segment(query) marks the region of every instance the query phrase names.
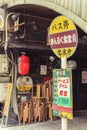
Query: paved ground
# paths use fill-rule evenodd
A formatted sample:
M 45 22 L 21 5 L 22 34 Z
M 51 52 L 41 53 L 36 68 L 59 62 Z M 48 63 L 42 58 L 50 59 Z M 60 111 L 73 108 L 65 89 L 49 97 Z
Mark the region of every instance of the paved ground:
M 61 130 L 61 119 L 59 118 L 58 120 L 54 121 L 50 121 L 50 120 L 45 122 L 35 123 L 23 125 L 17 126 L 13 126 L 5 128 L 1 128 L 0 126 L 0 130 Z M 74 119 L 72 120 L 68 120 L 68 130 L 87 130 L 87 116 L 82 117 L 84 116 L 77 116 L 79 117 L 74 117 Z

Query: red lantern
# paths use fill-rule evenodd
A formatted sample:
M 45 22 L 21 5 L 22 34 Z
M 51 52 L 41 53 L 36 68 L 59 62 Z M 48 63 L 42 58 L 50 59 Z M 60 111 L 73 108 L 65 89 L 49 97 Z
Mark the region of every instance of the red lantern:
M 18 58 L 18 73 L 21 75 L 25 75 L 29 74 L 30 66 L 30 58 L 27 56 L 23 54 Z

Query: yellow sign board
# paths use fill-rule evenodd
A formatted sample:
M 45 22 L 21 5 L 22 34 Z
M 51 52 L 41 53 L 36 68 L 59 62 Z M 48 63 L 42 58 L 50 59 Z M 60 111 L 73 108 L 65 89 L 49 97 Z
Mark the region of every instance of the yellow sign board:
M 32 87 L 33 86 L 26 85 L 24 86 L 17 86 L 17 89 L 21 91 L 26 91 L 31 89 Z
M 8 114 L 10 103 L 12 90 L 13 86 L 11 82 L 10 84 L 9 82 L 7 90 L 5 103 L 4 108 L 3 114 L 4 116 L 8 116 Z
M 4 9 L 0 8 L 0 31 L 4 31 L 4 24 L 5 20 L 4 22 L 5 17 L 5 13 Z
M 73 22 L 68 18 L 64 16 L 59 16 L 55 18 L 52 22 L 49 29 L 49 34 L 48 34 L 50 38 L 50 45 L 52 50 L 55 54 L 57 56 L 60 58 L 68 58 L 73 55 L 77 47 L 78 41 L 78 37 L 76 28 Z
M 33 81 L 32 81 L 31 77 L 27 76 L 20 76 L 17 80 L 17 89 L 21 91 L 27 91 L 31 89 L 32 89 L 33 85 Z
M 3 27 L 4 26 L 4 22 L 2 16 L 0 14 L 0 27 Z

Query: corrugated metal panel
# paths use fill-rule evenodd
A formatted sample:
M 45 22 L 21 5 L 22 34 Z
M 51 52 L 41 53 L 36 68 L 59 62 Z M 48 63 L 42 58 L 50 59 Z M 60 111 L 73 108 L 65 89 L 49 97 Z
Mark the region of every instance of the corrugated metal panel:
M 59 4 L 60 6 L 61 0 L 56 0 L 57 4 Z M 47 0 L 47 1 L 48 1 L 49 0 Z
M 74 1 L 70 3 L 72 3 L 71 6 L 71 11 L 75 13 L 76 13 L 77 7 L 77 1 L 76 0 L 72 0 Z
M 87 21 L 87 10 L 85 14 L 85 19 Z M 87 0 L 85 1 L 85 5 L 87 5 Z M 87 6 L 86 6 L 87 7 Z
M 81 9 L 81 13 L 80 17 L 85 20 L 86 14 L 86 8 L 87 8 L 86 4 L 85 4 L 87 0 L 82 0 L 81 3 L 81 7 L 80 5 Z
M 70 0 L 43 0 L 45 1 L 52 2 L 62 6 L 66 8 L 74 13 L 78 15 L 85 20 L 86 16 L 86 10 L 87 4 L 87 0 L 72 0 L 74 1 Z M 7 3 L 10 4 L 8 3 L 20 1 L 21 0 L 0 0 L 0 5 Z M 41 3 L 41 0 L 37 0 L 40 1 Z M 23 0 L 23 1 L 24 1 L 25 0 Z M 26 0 L 26 1 L 27 1 L 28 0 Z M 87 20 L 87 19 L 86 18 L 86 20 Z
M 64 6 L 64 0 L 61 0 L 60 2 L 61 6 Z
M 79 17 L 81 13 L 81 6 L 80 8 L 81 2 L 81 0 L 77 0 L 77 2 L 76 13 Z
M 56 5 L 57 4 L 69 10 L 70 11 L 71 11 L 75 14 L 82 18 L 83 20 L 87 21 L 87 12 L 86 14 L 87 10 L 86 12 L 87 8 L 86 10 L 87 4 L 87 0 L 72 0 L 74 1 L 70 0 L 56 0 Z M 47 0 L 45 1 L 53 2 L 52 0 Z M 55 3 L 55 2 L 54 2 L 54 3 Z
M 72 0 L 68 0 L 70 1 L 66 0 L 68 1 L 67 6 L 68 7 L 67 10 L 68 8 L 71 12 Z
M 64 2 L 65 6 L 66 10 L 68 6 L 68 2 L 69 1 L 65 0 L 65 4 Z
M 87 0 L 31 0 L 33 1 L 25 0 L 0 0 L 0 5 L 6 4 L 7 2 L 8 6 L 14 6 L 15 2 L 17 5 L 17 2 L 21 4 L 22 2 L 30 4 L 28 3 L 32 3 L 35 4 L 35 2 L 40 5 L 40 3 L 45 3 L 44 5 L 46 5 L 46 7 L 49 7 L 50 4 L 51 7 L 54 2 L 54 11 L 56 6 L 57 8 L 57 5 L 62 7 L 68 10 L 75 15 L 79 16 L 79 18 L 81 18 L 85 23 L 86 25 L 87 19 L 87 8 L 86 10 L 87 6 Z M 49 2 L 49 4 L 48 4 L 45 2 Z
M 87 0 L 72 0 L 74 1 L 70 0 L 44 0 L 46 3 L 46 1 L 55 3 L 65 8 L 66 8 L 79 16 L 83 19 L 87 21 L 87 12 L 86 14 L 87 10 L 86 12 L 87 2 Z M 2 5 L 8 3 L 8 4 L 12 2 L 16 2 L 21 0 L 0 0 L 0 5 Z M 40 1 L 41 3 L 41 0 L 37 0 Z
M 4 1 L 2 0 L 0 1 L 0 5 L 3 5 Z

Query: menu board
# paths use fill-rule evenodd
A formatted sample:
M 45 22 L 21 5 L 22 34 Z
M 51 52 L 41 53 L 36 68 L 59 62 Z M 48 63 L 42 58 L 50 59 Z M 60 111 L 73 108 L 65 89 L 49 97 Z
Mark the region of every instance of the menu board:
M 54 116 L 58 116 L 63 117 L 69 119 L 73 119 L 73 105 L 72 90 L 72 70 L 69 68 L 65 68 L 67 69 L 54 69 L 53 72 L 53 114 Z

